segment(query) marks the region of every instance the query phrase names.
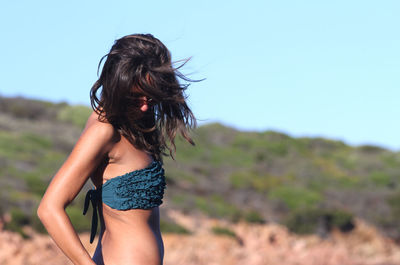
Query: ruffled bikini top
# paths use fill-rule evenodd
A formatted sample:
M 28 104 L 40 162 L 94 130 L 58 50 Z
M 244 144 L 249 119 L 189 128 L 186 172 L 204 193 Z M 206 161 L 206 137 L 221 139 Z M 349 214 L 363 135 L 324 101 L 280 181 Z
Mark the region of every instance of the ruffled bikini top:
M 114 209 L 121 210 L 138 209 L 149 209 L 161 205 L 164 193 L 164 189 L 166 189 L 166 184 L 163 166 L 161 161 L 154 160 L 145 168 L 137 170 L 109 179 L 98 189 L 92 189 L 87 192 L 85 199 L 83 214 L 85 215 L 91 201 L 93 208 L 92 223 L 91 230 L 90 243 L 92 243 L 97 231 L 99 206 L 102 202 Z

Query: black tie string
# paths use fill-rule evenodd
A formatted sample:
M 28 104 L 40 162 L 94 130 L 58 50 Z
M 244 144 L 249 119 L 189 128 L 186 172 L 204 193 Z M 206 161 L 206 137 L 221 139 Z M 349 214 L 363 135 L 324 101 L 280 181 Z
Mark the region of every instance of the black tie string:
M 89 207 L 90 201 L 92 204 L 93 210 L 92 219 L 91 232 L 90 239 L 90 243 L 92 243 L 94 239 L 97 232 L 98 220 L 98 213 L 97 215 L 98 208 L 98 204 L 99 198 L 98 193 L 99 195 L 100 190 L 94 189 L 88 191 L 86 195 L 84 204 L 83 215 L 85 215 Z

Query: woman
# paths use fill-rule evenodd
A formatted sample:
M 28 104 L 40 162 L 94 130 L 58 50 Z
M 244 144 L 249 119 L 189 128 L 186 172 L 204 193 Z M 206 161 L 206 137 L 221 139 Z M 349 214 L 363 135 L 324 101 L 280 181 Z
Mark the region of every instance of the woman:
M 159 223 L 159 209 L 166 186 L 164 172 L 162 166 L 163 156 L 170 156 L 174 159 L 173 154 L 176 150 L 174 139 L 178 132 L 190 143 L 194 144 L 188 132 L 196 127 L 196 119 L 185 101 L 184 91 L 188 85 L 180 85 L 176 77 L 192 82 L 172 66 L 170 52 L 158 39 L 149 34 L 132 34 L 116 40 L 109 53 L 100 60 L 99 67 L 103 59 L 107 57 L 100 76 L 91 89 L 91 102 L 93 110 L 80 137 L 68 158 L 53 178 L 38 208 L 38 216 L 57 245 L 74 264 L 81 265 L 85 264 L 126 265 L 135 264 L 157 265 L 163 263 L 164 250 Z M 86 196 L 84 214 L 91 203 L 93 207 L 91 242 L 96 232 L 98 213 L 101 226 L 96 252 L 92 258 L 84 248 L 67 215 L 65 209 L 73 200 L 90 177 L 96 189 L 89 191 Z M 100 98 L 96 95 L 101 86 Z

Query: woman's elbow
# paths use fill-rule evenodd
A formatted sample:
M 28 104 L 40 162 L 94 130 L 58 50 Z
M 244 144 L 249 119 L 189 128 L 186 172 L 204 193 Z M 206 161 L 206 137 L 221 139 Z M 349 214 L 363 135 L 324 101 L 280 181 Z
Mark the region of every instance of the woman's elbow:
M 42 222 L 56 215 L 59 211 L 63 210 L 62 207 L 58 207 L 50 202 L 47 202 L 42 200 L 37 209 L 37 215 L 38 217 Z
M 37 216 L 38 216 L 40 220 L 42 220 L 54 217 L 54 216 L 63 213 L 61 212 L 65 212 L 65 208 L 67 207 L 68 203 L 64 203 L 64 204 L 58 201 L 53 201 L 50 199 L 42 199 L 37 209 Z
M 43 220 L 47 218 L 48 215 L 49 217 L 50 209 L 49 211 L 49 206 L 45 204 L 42 202 L 37 209 L 37 215 L 39 219 L 43 222 Z

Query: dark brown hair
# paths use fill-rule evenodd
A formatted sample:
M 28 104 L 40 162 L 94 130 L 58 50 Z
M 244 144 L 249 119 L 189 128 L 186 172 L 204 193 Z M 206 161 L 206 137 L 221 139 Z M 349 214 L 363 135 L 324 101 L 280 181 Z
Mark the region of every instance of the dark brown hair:
M 107 57 L 100 76 L 91 89 L 90 94 L 92 108 L 99 116 L 99 120 L 110 123 L 137 148 L 151 154 L 154 159 L 163 161 L 162 155 L 169 156 L 164 150 L 169 149 L 169 155 L 174 159 L 173 152 L 176 153 L 175 138 L 179 132 L 190 144 L 196 145 L 189 135 L 189 131 L 197 126 L 196 119 L 186 102 L 187 97 L 184 92 L 190 83 L 180 84 L 177 77 L 189 82 L 196 82 L 202 80 L 191 80 L 178 71 L 191 58 L 179 61 L 184 63 L 174 69 L 169 50 L 162 42 L 150 34 L 131 34 L 116 40 L 109 53 L 101 58 L 98 68 L 99 72 L 101 62 Z M 144 95 L 148 100 L 148 110 L 144 112 L 139 109 Z M 100 100 L 96 95 L 101 86 Z M 172 148 L 168 146 L 168 142 L 172 144 Z

